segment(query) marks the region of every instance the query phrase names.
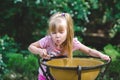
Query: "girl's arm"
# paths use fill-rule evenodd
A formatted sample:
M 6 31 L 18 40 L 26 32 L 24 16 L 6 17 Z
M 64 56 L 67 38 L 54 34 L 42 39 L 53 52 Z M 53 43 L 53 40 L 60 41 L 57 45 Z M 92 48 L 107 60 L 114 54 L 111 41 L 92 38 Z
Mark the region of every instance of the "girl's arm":
M 92 49 L 86 46 L 81 43 L 80 44 L 80 49 L 78 50 L 82 51 L 82 52 L 87 54 L 91 56 L 98 57 L 99 57 L 104 60 L 110 60 L 110 57 L 104 54 L 99 51 Z
M 47 53 L 46 49 L 42 49 L 40 46 L 38 41 L 35 42 L 30 44 L 28 48 L 29 51 L 34 54 L 38 55 L 43 58 L 47 59 L 51 57 L 47 54 Z

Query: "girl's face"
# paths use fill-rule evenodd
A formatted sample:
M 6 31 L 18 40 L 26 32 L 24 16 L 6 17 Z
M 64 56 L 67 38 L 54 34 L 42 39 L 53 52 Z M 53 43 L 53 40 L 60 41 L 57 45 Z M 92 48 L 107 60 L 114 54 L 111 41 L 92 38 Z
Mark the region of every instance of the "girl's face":
M 52 38 L 52 39 L 56 46 L 60 46 L 66 39 L 67 35 L 67 26 L 66 21 L 62 20 L 64 21 L 60 21 L 57 26 L 53 27 L 53 29 L 50 34 Z

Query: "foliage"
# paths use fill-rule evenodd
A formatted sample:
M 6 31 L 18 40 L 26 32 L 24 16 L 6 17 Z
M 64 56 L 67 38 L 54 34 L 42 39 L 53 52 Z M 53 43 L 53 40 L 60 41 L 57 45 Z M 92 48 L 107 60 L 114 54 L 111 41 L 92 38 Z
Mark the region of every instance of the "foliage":
M 110 29 L 110 34 L 109 32 L 110 37 L 114 37 L 117 33 L 120 33 L 120 19 L 118 19 L 112 29 Z
M 24 65 L 24 69 L 25 73 L 26 74 L 30 76 L 30 72 L 32 75 L 33 73 L 37 75 L 38 66 L 38 62 L 36 57 L 32 55 L 29 55 L 25 57 Z
M 8 72 L 7 65 L 3 62 L 1 53 L 0 55 L 0 80 L 2 79 L 3 74 L 6 74 Z
M 27 45 L 34 40 L 38 40 L 40 36 L 41 37 L 44 36 L 46 33 L 47 23 L 49 16 L 55 12 L 59 11 L 64 12 L 68 12 L 73 16 L 76 21 L 77 25 L 76 28 L 77 30 L 80 26 L 80 22 L 78 21 L 82 21 L 80 19 L 87 21 L 88 21 L 87 14 L 89 14 L 88 7 L 89 9 L 89 4 L 83 0 L 78 0 L 74 1 L 68 0 L 49 0 L 51 1 L 44 0 L 40 1 L 40 0 L 35 1 L 31 0 L 9 0 L 11 1 L 7 0 L 1 2 L 2 6 L 1 4 L 2 12 L 0 14 L 1 20 L 2 18 L 0 25 L 0 31 L 1 35 L 5 35 L 3 34 L 6 33 L 11 36 L 15 38 L 16 41 L 23 44 L 26 44 L 27 41 L 28 43 Z M 22 46 L 24 47 L 26 45 Z M 37 38 L 36 36 L 37 34 Z
M 17 52 L 19 48 L 20 47 L 16 44 L 18 43 L 15 43 L 14 39 L 8 36 L 9 35 L 5 35 L 1 37 L 0 40 L 0 54 L 5 55 L 6 53 L 13 52 Z
M 7 53 L 8 60 L 7 64 L 10 69 L 11 67 L 11 69 L 20 73 L 21 72 L 23 72 L 23 66 L 24 68 L 23 63 L 24 59 L 22 54 L 17 54 L 19 53 L 13 54 L 15 53 L 9 53 L 8 55 Z
M 120 62 L 119 64 L 120 60 L 120 48 L 112 45 L 110 44 L 106 45 L 104 48 L 104 52 L 111 57 L 112 61 L 110 65 L 109 72 L 109 77 L 111 77 L 115 80 L 119 80 L 120 76 L 120 72 L 119 74 L 120 68 L 119 69 L 120 65 Z M 116 76 L 117 75 L 119 76 Z
M 1 36 L 0 41 L 0 73 L 1 73 L 0 75 L 1 79 L 9 79 L 13 80 L 14 79 L 9 77 L 12 77 L 9 75 L 13 75 L 16 76 L 16 78 L 17 80 L 19 80 L 17 79 L 22 77 L 18 77 L 17 78 L 18 74 L 20 76 L 22 73 L 22 76 L 28 76 L 28 77 L 33 79 L 33 77 L 34 79 L 37 73 L 36 71 L 37 71 L 38 66 L 36 58 L 32 55 L 27 55 L 29 54 L 27 50 L 20 50 L 19 45 L 15 42 L 13 38 L 8 36 L 9 35 L 3 35 L 5 36 Z M 17 52 L 22 52 L 20 53 L 15 53 Z M 31 63 L 33 64 L 30 64 Z M 33 74 L 34 73 L 36 74 Z
M 120 1 L 116 0 L 111 0 L 107 1 L 101 0 L 74 0 L 76 1 L 70 0 L 3 0 L 2 2 L 1 0 L 0 10 L 3 12 L 0 12 L 0 18 L 1 16 L 0 23 L 0 34 L 2 35 L 7 34 L 10 36 L 14 37 L 17 42 L 21 43 L 21 47 L 24 48 L 26 47 L 32 42 L 39 39 L 39 38 L 44 36 L 46 34 L 46 30 L 48 25 L 47 22 L 49 18 L 51 15 L 52 14 L 58 11 L 63 12 L 67 12 L 71 14 L 74 20 L 75 26 L 75 32 L 77 36 L 81 36 L 82 33 L 90 27 L 90 28 L 94 27 L 101 28 L 103 27 L 109 30 L 108 27 L 113 27 L 119 18 L 120 16 Z
M 115 49 L 116 48 L 111 45 L 109 44 L 105 46 L 104 49 L 105 53 L 111 57 L 114 62 L 117 58 L 118 57 L 120 57 L 120 52 L 119 52 Z
M 37 73 L 38 65 L 36 57 L 34 55 L 30 55 L 23 57 L 23 55 L 19 53 L 10 53 L 7 55 L 8 59 L 7 65 L 9 70 L 15 72 L 17 75 L 18 73 L 22 75 L 21 79 L 24 79 L 22 78 L 26 77 L 30 80 L 33 80 L 37 78 L 36 74 L 37 76 Z M 5 76 L 4 78 L 6 78 Z M 16 77 L 17 79 L 17 76 Z
M 3 35 L 5 36 L 1 36 L 0 39 L 0 73 L 3 73 L 1 74 L 0 75 L 0 77 L 10 71 L 7 69 L 7 63 L 6 65 L 7 60 L 6 55 L 7 54 L 10 52 L 17 52 L 19 49 L 19 45 L 18 47 L 17 43 L 15 43 L 14 39 L 8 36 L 9 35 Z

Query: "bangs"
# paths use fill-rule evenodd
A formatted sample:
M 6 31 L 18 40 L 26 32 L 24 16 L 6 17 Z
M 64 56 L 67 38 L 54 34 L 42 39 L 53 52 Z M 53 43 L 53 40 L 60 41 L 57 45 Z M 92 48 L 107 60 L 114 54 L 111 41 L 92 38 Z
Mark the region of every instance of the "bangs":
M 50 28 L 49 26 L 50 30 L 49 28 L 49 33 L 59 31 L 63 31 L 65 29 L 62 27 L 66 25 L 63 25 L 61 20 L 59 19 L 58 19 L 54 21 L 51 21 L 50 25 L 49 23 Z

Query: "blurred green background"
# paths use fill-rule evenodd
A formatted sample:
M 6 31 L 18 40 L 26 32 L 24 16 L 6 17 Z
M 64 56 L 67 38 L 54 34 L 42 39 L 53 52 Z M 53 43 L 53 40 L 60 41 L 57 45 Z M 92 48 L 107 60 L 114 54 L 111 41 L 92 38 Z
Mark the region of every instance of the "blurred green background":
M 120 25 L 120 0 L 1 0 L 0 3 L 0 80 L 37 80 L 38 71 L 38 67 L 37 56 L 31 54 L 27 49 L 30 43 L 31 43 L 38 40 L 46 35 L 47 30 L 48 26 L 48 20 L 50 16 L 54 13 L 59 11 L 62 12 L 66 12 L 71 14 L 73 18 L 74 22 L 74 26 L 75 36 L 76 37 L 84 44 L 92 48 L 98 49 L 99 50 L 105 54 L 111 56 L 112 60 L 112 61 L 109 68 L 104 77 L 104 80 L 119 80 L 120 78 Z M 80 56 L 80 52 L 75 52 L 74 56 L 75 55 Z

